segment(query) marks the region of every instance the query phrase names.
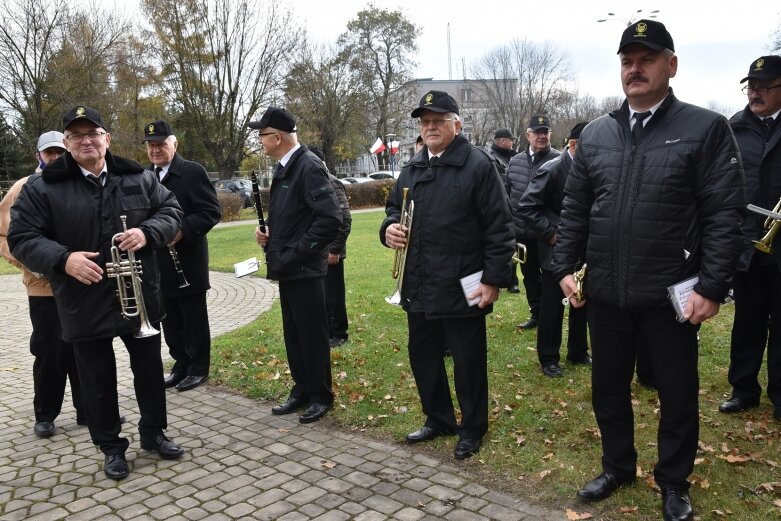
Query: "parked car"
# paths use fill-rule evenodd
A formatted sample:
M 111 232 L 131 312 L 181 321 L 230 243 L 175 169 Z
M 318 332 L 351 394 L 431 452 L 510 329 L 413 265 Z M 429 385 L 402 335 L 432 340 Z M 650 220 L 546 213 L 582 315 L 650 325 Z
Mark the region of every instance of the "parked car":
M 399 175 L 400 171 L 398 170 L 392 171 L 386 170 L 382 170 L 369 174 L 368 173 L 368 177 L 374 180 L 391 179 L 397 179 Z
M 357 183 L 357 179 L 353 177 L 346 177 L 344 178 L 339 178 L 339 180 L 342 184 L 346 186 L 347 185 Z
M 246 208 L 252 207 L 253 203 L 251 183 L 248 179 L 221 179 L 214 182 L 215 189 L 220 189 L 227 190 L 233 193 L 235 193 L 241 196 L 243 201 L 243 207 Z

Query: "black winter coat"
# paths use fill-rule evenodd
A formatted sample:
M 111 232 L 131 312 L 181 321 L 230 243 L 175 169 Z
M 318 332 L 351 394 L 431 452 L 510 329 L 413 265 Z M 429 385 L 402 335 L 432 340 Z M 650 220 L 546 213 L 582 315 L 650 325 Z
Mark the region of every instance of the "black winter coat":
M 520 241 L 536 239 L 538 235 L 527 224 L 520 214 L 518 206 L 525 191 L 531 179 L 536 173 L 539 168 L 547 162 L 559 156 L 561 152 L 550 147 L 534 154 L 532 160 L 529 154 L 529 147 L 525 150 L 517 154 L 510 160 L 506 175 L 505 188 L 509 196 L 515 228 L 516 238 Z
M 745 210 L 745 185 L 736 142 L 725 118 L 711 111 L 678 101 L 671 92 L 645 126 L 640 142 L 635 146 L 630 133 L 628 106 L 626 100 L 621 108 L 590 123 L 581 134 L 573 169 L 566 183 L 564 204 L 553 259 L 554 276 L 559 280 L 574 271 L 585 247 L 588 266 L 586 289 L 587 299 L 616 305 L 625 308 L 669 306 L 666 287 L 695 275 L 700 275 L 694 291 L 710 300 L 721 301 L 729 290 L 743 241 L 741 224 Z
M 729 120 L 739 147 L 745 174 L 747 202 L 772 210 L 781 200 L 781 125 L 776 121 L 776 129 L 767 142 L 762 128 L 763 124 L 747 107 L 742 111 L 737 113 Z M 763 226 L 765 217 L 753 212 L 747 212 L 743 225 L 745 235 L 745 239 L 738 267 L 738 271 L 747 271 L 755 254 L 762 256 L 763 262 L 774 263 L 781 268 L 781 239 L 775 239 L 773 251 L 770 255 L 758 252 L 751 241 L 760 239 L 765 233 Z
M 180 289 L 178 277 L 172 258 L 167 249 L 161 251 L 158 258 L 161 275 L 161 282 L 164 298 L 173 298 L 205 291 L 210 288 L 208 269 L 208 244 L 206 234 L 221 220 L 221 209 L 213 186 L 204 167 L 198 163 L 185 160 L 177 153 L 174 157 L 162 184 L 174 193 L 183 212 L 181 231 L 182 239 L 174 246 L 183 271 L 190 286 Z
M 328 246 L 328 252 L 334 254 L 338 254 L 341 260 L 346 259 L 346 243 L 350 233 L 352 220 L 349 202 L 345 187 L 336 177 L 329 173 L 328 176 L 331 184 L 337 197 L 342 219 L 342 224 L 339 229 L 339 232 L 335 240 Z
M 127 215 L 127 228 L 140 228 L 145 234 L 147 245 L 133 254 L 142 264 L 142 292 L 150 323 L 160 322 L 163 315 L 156 251 L 172 240 L 180 227 L 182 213 L 174 195 L 159 183 L 155 174 L 132 161 L 112 155 L 106 151 L 107 178 L 102 188 L 85 177 L 69 152 L 46 167 L 41 175 L 28 180 L 13 208 L 8 240 L 13 255 L 33 271 L 41 273 L 50 280 L 63 330 L 63 339 L 69 342 L 84 341 L 132 334 L 139 329 L 139 319 L 125 319 L 121 314 L 116 292 L 117 282 L 105 276 L 101 282 L 88 286 L 63 272 L 69 254 L 78 251 L 99 252 L 99 256 L 91 260 L 105 269 L 106 262 L 111 260 L 112 236 L 123 231 L 120 215 Z
M 429 167 L 428 150 L 425 146 L 403 167 L 386 205 L 386 218 L 380 227 L 380 240 L 385 245 L 385 230 L 391 223 L 399 223 L 404 187 L 409 187 L 408 201 L 415 201 L 402 290 L 402 305 L 406 311 L 424 312 L 428 319 L 465 317 L 488 314 L 493 306 L 482 309 L 467 304 L 459 279 L 483 269 L 482 282 L 487 285 L 506 287 L 511 273 L 511 258 L 516 246 L 507 198 L 492 159 L 484 151 L 473 146 L 461 135 L 457 135 L 443 153 L 434 167 Z
M 341 225 L 341 211 L 334 191 L 328 179 L 327 169 L 317 156 L 302 145 L 293 154 L 284 168 L 279 164 L 273 175 L 270 191 L 268 224 L 269 238 L 266 251 L 267 277 L 273 280 L 292 280 L 327 276 L 327 247 L 335 240 Z

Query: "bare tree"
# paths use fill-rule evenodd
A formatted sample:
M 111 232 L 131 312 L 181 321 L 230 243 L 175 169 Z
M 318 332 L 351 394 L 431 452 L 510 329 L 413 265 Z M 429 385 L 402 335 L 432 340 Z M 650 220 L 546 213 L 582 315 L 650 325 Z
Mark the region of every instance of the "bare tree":
M 162 85 L 168 98 L 180 115 L 179 126 L 184 126 L 190 136 L 198 140 L 211 157 L 222 178 L 229 177 L 237 170 L 247 152 L 245 146 L 249 133 L 247 124 L 261 108 L 279 98 L 281 87 L 281 79 L 294 47 L 299 42 L 300 32 L 293 24 L 289 12 L 282 12 L 279 3 L 269 0 L 142 0 L 157 40 L 162 48 L 159 56 L 163 75 Z

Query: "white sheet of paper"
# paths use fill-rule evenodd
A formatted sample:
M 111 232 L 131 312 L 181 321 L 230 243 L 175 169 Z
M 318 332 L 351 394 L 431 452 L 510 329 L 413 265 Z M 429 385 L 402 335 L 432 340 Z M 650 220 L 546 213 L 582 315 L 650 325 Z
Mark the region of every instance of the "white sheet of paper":
M 259 267 L 259 263 L 256 257 L 254 257 L 234 264 L 234 269 L 236 278 L 242 277 L 254 272 L 258 271 Z
M 698 275 L 675 284 L 667 288 L 671 302 L 676 312 L 677 320 L 680 322 L 685 322 L 683 314 L 694 286 L 698 283 L 699 279 Z
M 483 272 L 482 270 L 461 278 L 460 281 L 465 297 L 469 306 L 473 306 L 480 302 L 480 297 L 469 300 L 469 295 L 479 288 Z

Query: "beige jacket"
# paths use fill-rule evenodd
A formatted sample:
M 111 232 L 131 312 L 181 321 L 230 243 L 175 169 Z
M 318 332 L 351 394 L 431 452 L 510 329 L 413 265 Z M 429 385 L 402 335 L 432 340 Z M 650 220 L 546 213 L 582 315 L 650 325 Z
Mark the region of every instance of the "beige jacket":
M 13 204 L 17 199 L 22 188 L 29 178 L 29 176 L 17 181 L 0 202 L 0 255 L 10 263 L 22 270 L 23 274 L 23 282 L 26 287 L 28 295 L 36 297 L 45 296 L 53 296 L 52 290 L 47 279 L 36 276 L 22 265 L 11 253 L 7 241 L 7 237 L 9 229 L 11 217 L 10 211 Z

